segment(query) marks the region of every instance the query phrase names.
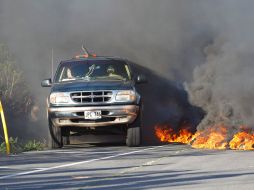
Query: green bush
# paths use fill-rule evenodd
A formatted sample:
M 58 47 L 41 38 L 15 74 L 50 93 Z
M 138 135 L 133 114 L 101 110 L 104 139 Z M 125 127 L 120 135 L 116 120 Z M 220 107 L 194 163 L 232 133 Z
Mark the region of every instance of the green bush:
M 39 151 L 44 149 L 45 147 L 46 142 L 45 144 L 45 142 L 43 143 L 39 141 L 33 140 L 31 140 L 27 142 L 24 146 L 23 151 Z
M 10 137 L 9 140 L 11 152 L 13 154 L 19 153 L 27 151 L 39 151 L 43 150 L 46 146 L 46 144 L 47 143 L 38 141 L 34 140 L 31 140 L 25 143 L 22 143 L 18 141 L 18 138 L 14 138 Z M 0 144 L 0 153 L 4 154 L 6 151 L 6 143 L 4 142 Z
M 10 137 L 9 140 L 10 147 L 11 151 L 11 153 L 18 153 L 22 152 L 22 147 L 19 143 L 18 145 L 18 138 L 14 138 Z M 1 143 L 0 147 L 0 151 L 1 153 L 5 153 L 6 151 L 6 143 L 4 142 L 2 143 Z

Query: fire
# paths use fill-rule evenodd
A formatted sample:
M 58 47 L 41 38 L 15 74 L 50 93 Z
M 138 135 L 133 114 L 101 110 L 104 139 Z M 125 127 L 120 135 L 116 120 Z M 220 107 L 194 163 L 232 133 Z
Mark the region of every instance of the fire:
M 214 149 L 226 149 L 227 147 L 226 136 L 227 138 L 227 129 L 226 127 L 222 125 L 217 125 L 219 126 L 214 126 L 206 130 L 199 132 L 196 133 L 192 138 L 192 147 L 195 148 Z
M 174 142 L 180 143 L 189 144 L 194 148 L 213 149 L 219 149 L 223 150 L 228 148 L 236 150 L 254 150 L 254 133 L 245 126 L 239 126 L 239 132 L 235 133 L 230 139 L 229 127 L 222 124 L 212 126 L 202 131 L 198 131 L 192 134 L 190 125 L 185 124 L 178 130 L 173 129 L 170 125 L 159 125 L 159 124 L 155 126 L 155 135 L 163 142 L 173 143 Z
M 252 133 L 253 134 L 248 133 L 245 131 L 241 132 L 239 132 L 233 136 L 233 138 L 229 143 L 229 145 L 231 149 L 248 150 L 254 150 L 254 134 Z
M 179 143 L 183 143 L 185 144 L 190 142 L 193 134 L 189 129 L 189 126 L 186 125 L 183 127 L 178 131 L 174 130 L 171 126 L 167 125 L 162 125 L 164 126 L 158 125 L 155 128 L 155 132 L 157 137 L 159 138 L 161 142 L 165 142 L 172 143 L 174 142 Z

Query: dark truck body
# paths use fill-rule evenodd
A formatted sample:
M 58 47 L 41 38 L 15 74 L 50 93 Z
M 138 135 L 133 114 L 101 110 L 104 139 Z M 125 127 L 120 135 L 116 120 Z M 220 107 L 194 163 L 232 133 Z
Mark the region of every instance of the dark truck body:
M 60 62 L 52 83 L 50 79 L 43 80 L 42 85 L 44 87 L 51 86 L 50 94 L 47 100 L 48 118 L 52 144 L 52 148 L 62 147 L 66 143 L 71 131 L 77 131 L 85 133 L 88 131 L 96 131 L 102 129 L 120 129 L 126 137 L 126 144 L 129 146 L 136 146 L 140 145 L 140 130 L 142 126 L 142 101 L 140 95 L 135 88 L 136 84 L 146 82 L 144 76 L 133 73 L 130 64 L 125 60 L 119 58 L 109 57 L 87 57 L 89 58 L 74 59 Z M 68 75 L 68 71 L 65 71 L 71 67 L 80 67 L 75 71 L 79 75 L 75 79 L 71 78 L 63 78 L 64 74 Z M 109 73 L 116 70 L 112 67 L 115 65 L 117 74 Z M 97 72 L 97 78 L 91 76 Z M 87 69 L 86 74 L 81 71 Z M 109 76 L 103 76 L 109 74 Z

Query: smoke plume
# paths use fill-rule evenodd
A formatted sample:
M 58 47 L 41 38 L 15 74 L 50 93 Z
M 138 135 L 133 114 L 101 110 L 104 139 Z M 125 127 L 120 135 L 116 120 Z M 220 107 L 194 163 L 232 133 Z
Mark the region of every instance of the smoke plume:
M 253 54 L 254 46 L 249 41 L 238 43 L 240 42 L 234 39 L 228 41 L 224 41 L 218 38 L 210 45 L 203 49 L 206 56 L 206 60 L 204 64 L 197 67 L 194 70 L 193 82 L 186 86 L 190 95 L 190 99 L 193 104 L 203 108 L 207 112 L 206 116 L 199 125 L 199 130 L 216 124 L 221 123 L 227 126 L 233 126 L 246 125 L 252 128 L 254 120 L 252 116 L 254 110 L 253 106 L 254 84 L 252 77 L 254 73 Z

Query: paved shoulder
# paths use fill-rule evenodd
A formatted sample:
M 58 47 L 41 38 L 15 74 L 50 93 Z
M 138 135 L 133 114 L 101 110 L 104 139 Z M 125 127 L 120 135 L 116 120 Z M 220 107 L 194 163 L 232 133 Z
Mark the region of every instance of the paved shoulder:
M 251 189 L 253 184 L 254 176 L 254 165 L 252 161 L 253 152 L 197 150 L 185 145 L 164 145 L 166 146 L 149 147 L 129 148 L 124 146 L 104 147 L 70 148 L 54 151 L 47 151 L 28 153 L 6 158 L 1 158 L 1 165 L 0 184 L 2 188 L 19 189 L 170 189 Z

